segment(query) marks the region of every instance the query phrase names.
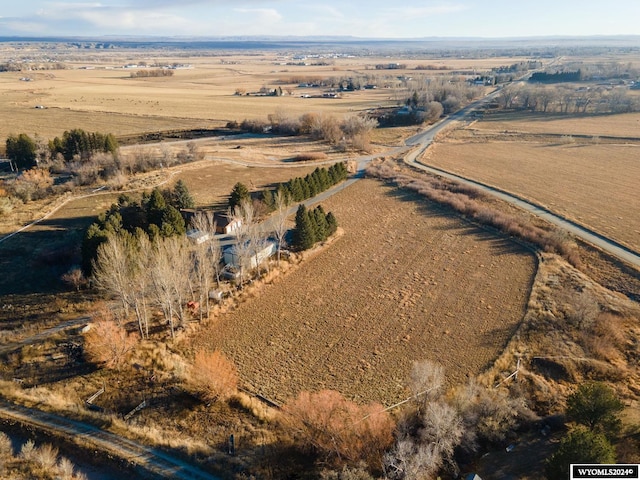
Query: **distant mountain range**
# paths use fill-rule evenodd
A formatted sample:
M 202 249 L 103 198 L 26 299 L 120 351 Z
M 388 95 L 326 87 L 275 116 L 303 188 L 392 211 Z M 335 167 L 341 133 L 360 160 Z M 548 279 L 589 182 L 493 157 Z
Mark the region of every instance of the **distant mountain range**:
M 5 43 L 37 42 L 81 44 L 87 48 L 91 46 L 100 48 L 162 46 L 190 49 L 222 48 L 227 49 L 247 49 L 298 48 L 316 46 L 349 46 L 353 47 L 382 46 L 401 48 L 415 47 L 420 48 L 460 48 L 557 47 L 586 46 L 640 47 L 640 35 L 622 35 L 618 36 L 549 36 L 496 38 L 480 37 L 432 37 L 410 38 L 365 38 L 350 36 L 215 36 L 208 37 L 162 36 L 48 36 L 44 37 L 10 36 L 0 37 L 0 42 Z

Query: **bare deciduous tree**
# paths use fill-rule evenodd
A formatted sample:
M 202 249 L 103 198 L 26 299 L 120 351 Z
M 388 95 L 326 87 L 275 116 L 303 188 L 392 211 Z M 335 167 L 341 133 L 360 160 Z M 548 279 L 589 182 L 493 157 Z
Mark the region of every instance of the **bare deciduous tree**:
M 438 397 L 444 384 L 444 371 L 443 367 L 436 363 L 429 360 L 421 360 L 414 363 L 410 373 L 409 386 L 415 402 L 419 411 L 423 412 L 428 403 Z
M 275 195 L 275 209 L 273 225 L 274 233 L 277 243 L 277 262 L 280 266 L 281 254 L 282 250 L 286 247 L 286 240 L 287 226 L 288 210 L 289 204 L 285 194 L 280 190 L 278 190 Z
M 206 212 L 197 212 L 191 222 L 192 227 L 196 230 L 208 236 L 207 240 L 197 244 L 194 249 L 194 273 L 199 290 L 200 305 L 206 304 L 206 314 L 208 318 L 210 311 L 209 293 L 211 286 L 211 282 L 214 276 L 217 282 L 218 289 L 220 286 L 220 268 L 219 268 L 221 252 L 220 244 L 215 237 L 216 231 L 216 224 L 213 212 L 208 211 Z M 202 308 L 200 308 L 200 317 L 202 321 Z
M 409 438 L 398 441 L 392 450 L 385 455 L 383 463 L 384 468 L 387 478 L 391 480 L 431 480 L 437 472 L 441 461 L 434 446 L 421 444 Z
M 440 459 L 440 467 L 445 462 L 453 466 L 453 458 L 454 450 L 459 444 L 464 432 L 464 429 L 461 417 L 454 408 L 441 401 L 433 401 L 428 404 L 423 415 L 422 423 L 423 427 L 420 429 L 419 434 L 422 444 L 434 446 L 434 452 Z
M 186 319 L 185 314 L 185 308 L 186 300 L 192 292 L 190 280 L 191 260 L 188 243 L 186 237 L 174 237 L 162 238 L 155 242 L 151 251 L 152 255 L 149 267 L 151 274 L 153 290 L 157 303 L 162 310 L 170 329 L 171 338 L 175 338 L 175 332 L 176 326 L 181 326 Z
M 109 236 L 108 241 L 99 246 L 93 270 L 93 277 L 97 287 L 118 298 L 125 318 L 129 316 L 130 308 L 134 311 L 141 337 L 147 339 L 149 327 L 147 301 L 150 280 L 149 263 L 152 251 L 150 242 L 147 236 L 143 233 L 134 237 L 126 233 Z
M 246 270 L 252 268 L 252 257 L 255 253 L 255 247 L 253 243 L 256 228 L 255 221 L 255 214 L 252 202 L 245 199 L 228 214 L 240 225 L 235 232 L 233 248 L 235 259 L 240 272 L 240 285 L 244 284 Z
M 132 302 L 130 285 L 131 271 L 131 266 L 129 260 L 129 252 L 131 248 L 130 237 L 125 235 L 117 235 L 113 234 L 108 237 L 107 241 L 100 245 L 97 250 L 96 258 L 93 264 L 93 275 L 96 287 L 118 298 L 120 303 L 125 317 L 128 316 L 129 309 Z

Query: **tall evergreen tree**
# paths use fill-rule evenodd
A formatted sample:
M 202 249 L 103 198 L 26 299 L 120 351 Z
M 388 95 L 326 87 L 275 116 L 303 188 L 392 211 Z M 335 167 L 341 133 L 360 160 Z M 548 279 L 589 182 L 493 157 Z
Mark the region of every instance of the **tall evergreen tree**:
M 275 199 L 273 191 L 269 189 L 264 189 L 262 192 L 262 201 L 265 206 L 269 212 L 273 211 L 275 207 Z
M 297 210 L 296 214 L 294 234 L 294 245 L 301 250 L 306 250 L 312 247 L 316 241 L 314 229 L 310 216 L 304 204 L 300 204 Z
M 151 193 L 146 204 L 147 220 L 148 224 L 154 224 L 161 228 L 165 211 L 167 207 L 166 201 L 159 188 L 154 188 Z
M 328 227 L 328 236 L 330 236 L 334 234 L 337 230 L 338 225 L 337 220 L 333 213 L 329 212 L 326 216 L 327 223 Z
M 166 237 L 185 234 L 186 230 L 184 218 L 176 208 L 168 204 L 163 211 L 161 224 L 159 224 L 161 236 Z
M 172 192 L 171 199 L 172 197 L 172 205 L 178 210 L 190 208 L 195 208 L 195 202 L 183 180 L 179 179 L 176 183 Z
M 118 142 L 116 138 L 113 134 L 110 133 L 106 135 L 104 143 L 104 151 L 113 155 L 116 156 L 119 148 Z
M 230 195 L 229 202 L 229 206 L 232 210 L 237 207 L 241 205 L 245 201 L 250 201 L 251 199 L 250 193 L 248 189 L 245 185 L 238 181 L 234 186 Z
M 17 136 L 12 135 L 7 138 L 6 143 L 6 156 L 14 162 L 18 169 L 30 169 L 36 165 L 36 144 L 34 140 L 26 134 L 22 133 Z
M 329 227 L 325 213 L 322 206 L 317 206 L 312 212 L 312 218 L 315 227 L 316 241 L 323 241 L 327 239 L 329 235 Z
M 547 478 L 550 480 L 561 480 L 569 478 L 570 470 L 570 464 L 611 464 L 616 462 L 615 449 L 603 434 L 596 433 L 584 427 L 578 427 L 563 438 L 557 451 L 547 460 L 546 469 Z

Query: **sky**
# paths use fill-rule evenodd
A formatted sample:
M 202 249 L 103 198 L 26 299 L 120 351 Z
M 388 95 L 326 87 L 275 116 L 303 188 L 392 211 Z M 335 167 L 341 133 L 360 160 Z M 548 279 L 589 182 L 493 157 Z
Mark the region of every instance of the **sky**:
M 640 0 L 441 0 L 404 0 L 400 2 L 389 0 L 331 0 L 323 1 L 301 0 L 86 0 L 0 0 L 0 36 L 101 36 L 114 35 L 195 36 L 217 37 L 222 36 L 352 36 L 362 38 L 484 37 L 490 38 L 547 36 L 640 35 Z

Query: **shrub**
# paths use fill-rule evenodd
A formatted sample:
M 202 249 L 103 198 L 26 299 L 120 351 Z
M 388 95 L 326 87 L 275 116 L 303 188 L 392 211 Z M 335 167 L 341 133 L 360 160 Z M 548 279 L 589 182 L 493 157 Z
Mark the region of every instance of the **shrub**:
M 324 160 L 328 158 L 327 154 L 323 152 L 308 152 L 304 153 L 300 153 L 290 159 L 292 161 L 296 162 L 303 161 Z
M 1 461 L 10 457 L 13 455 L 13 449 L 12 444 L 10 439 L 4 432 L 0 432 L 0 461 Z
M 117 370 L 119 371 L 124 364 L 129 354 L 133 349 L 137 341 L 135 337 L 127 332 L 124 327 L 117 324 L 110 313 L 104 313 L 100 319 L 91 323 L 91 327 L 84 337 L 84 351 L 90 361 L 103 364 L 108 368 Z
M 58 450 L 49 444 L 44 444 L 35 450 L 34 461 L 39 468 L 45 472 L 50 472 L 56 467 L 58 455 Z
M 292 435 L 298 447 L 304 450 L 321 455 L 326 460 L 339 464 L 343 463 L 356 464 L 362 460 L 369 465 L 380 464 L 384 452 L 393 440 L 392 435 L 395 425 L 388 413 L 383 410 L 382 406 L 374 403 L 363 407 L 345 399 L 338 391 L 324 390 L 317 393 L 301 392 L 298 397 L 288 402 L 283 406 L 279 420 L 282 427 Z
M 200 396 L 204 401 L 211 402 L 227 399 L 237 392 L 238 380 L 238 375 L 235 365 L 223 354 L 219 351 L 211 352 L 201 350 L 196 353 L 193 365 L 190 370 L 188 381 L 189 387 Z

